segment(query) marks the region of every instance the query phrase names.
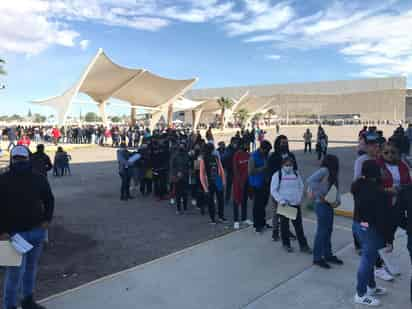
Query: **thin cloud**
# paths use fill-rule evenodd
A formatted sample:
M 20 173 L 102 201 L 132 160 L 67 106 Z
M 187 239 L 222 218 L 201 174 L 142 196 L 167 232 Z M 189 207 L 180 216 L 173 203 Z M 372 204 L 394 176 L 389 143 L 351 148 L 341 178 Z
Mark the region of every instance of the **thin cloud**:
M 266 55 L 265 58 L 269 60 L 277 60 L 281 59 L 281 56 L 279 55 L 274 54 L 270 55 Z
M 88 40 L 81 40 L 79 44 L 81 49 L 84 50 L 86 50 L 88 47 L 90 43 L 90 41 Z

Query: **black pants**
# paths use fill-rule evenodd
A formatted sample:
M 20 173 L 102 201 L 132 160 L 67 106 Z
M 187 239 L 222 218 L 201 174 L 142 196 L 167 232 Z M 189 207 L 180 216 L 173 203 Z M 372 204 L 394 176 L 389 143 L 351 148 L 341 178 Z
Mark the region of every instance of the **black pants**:
M 297 238 L 300 246 L 300 248 L 305 248 L 308 246 L 306 236 L 305 238 L 303 227 L 302 219 L 302 215 L 300 207 L 298 207 L 298 212 L 296 220 L 292 220 L 292 223 L 295 229 Z M 279 215 L 280 219 L 281 229 L 281 236 L 282 242 L 284 246 L 290 246 L 290 236 L 289 219 L 281 215 Z M 277 207 L 281 207 L 283 206 L 279 206 Z
M 208 205 L 209 215 L 211 220 L 215 222 L 215 216 L 216 210 L 214 197 L 215 198 L 216 195 L 216 198 L 218 206 L 218 217 L 220 218 L 224 218 L 224 196 L 223 191 L 219 191 L 216 186 L 215 184 L 210 184 L 209 187 L 209 192 L 206 196 L 206 201 Z
M 131 179 L 130 174 L 128 171 L 124 171 L 124 172 L 119 173 L 121 178 L 121 199 L 128 199 L 130 196 L 130 181 Z
M 318 160 L 321 160 L 322 156 L 322 154 L 324 158 L 327 154 L 327 150 L 326 148 L 323 150 L 319 149 L 318 152 Z
M 233 176 L 232 172 L 227 171 L 226 174 L 226 184 L 225 201 L 228 202 L 229 202 L 231 197 L 232 190 Z
M 147 178 L 143 178 L 140 183 L 140 191 L 142 195 L 150 195 L 152 193 L 152 189 L 153 185 L 152 179 Z
M 309 152 L 312 152 L 312 143 L 310 142 L 305 142 L 304 150 L 305 154 L 309 148 Z
M 263 188 L 253 188 L 253 195 L 254 199 L 253 208 L 253 215 L 254 227 L 258 230 L 260 230 L 264 228 L 266 224 L 265 215 L 265 210 L 267 201 L 266 194 L 266 190 Z
M 167 193 L 167 170 L 163 169 L 159 169 L 159 170 L 154 171 L 154 190 L 155 196 L 160 198 L 165 196 Z
M 239 208 L 241 208 L 241 221 L 243 221 L 247 220 L 247 212 L 248 192 L 248 184 L 246 181 L 244 188 L 241 204 L 242 205 L 239 205 L 235 202 L 233 202 L 233 208 L 234 218 L 234 222 L 239 222 Z
M 412 233 L 411 235 L 408 231 L 408 238 L 407 247 L 410 255 L 411 261 L 412 264 Z M 411 277 L 410 289 L 410 293 L 411 303 L 412 301 L 412 279 Z
M 182 202 L 183 204 L 183 210 L 185 211 L 187 210 L 188 192 L 188 185 L 187 181 L 181 180 L 177 182 L 176 182 L 175 186 L 176 202 L 177 210 L 180 212 L 182 209 Z

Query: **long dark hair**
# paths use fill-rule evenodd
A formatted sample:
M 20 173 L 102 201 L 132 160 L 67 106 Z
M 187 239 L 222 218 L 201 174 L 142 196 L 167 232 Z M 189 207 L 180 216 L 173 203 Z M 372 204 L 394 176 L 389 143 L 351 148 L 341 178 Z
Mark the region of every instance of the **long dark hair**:
M 282 139 L 284 139 L 288 140 L 287 136 L 283 135 L 280 135 L 275 139 L 274 144 L 274 152 L 276 153 L 280 153 L 280 143 Z M 289 151 L 289 143 L 288 145 L 288 153 Z
M 321 167 L 324 167 L 328 169 L 329 173 L 328 181 L 330 186 L 335 185 L 337 188 L 339 185 L 338 179 L 339 167 L 339 160 L 337 156 L 328 154 L 324 158 L 321 164 Z

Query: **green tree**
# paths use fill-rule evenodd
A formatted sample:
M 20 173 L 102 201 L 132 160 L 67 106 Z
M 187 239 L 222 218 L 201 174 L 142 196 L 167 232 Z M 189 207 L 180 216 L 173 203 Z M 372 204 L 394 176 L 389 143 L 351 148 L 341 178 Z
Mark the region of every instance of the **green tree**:
M 15 114 L 11 116 L 10 115 L 9 120 L 14 121 L 23 121 L 23 117 L 19 116 L 21 115 Z
M 88 112 L 85 116 L 85 121 L 88 122 L 94 122 L 98 121 L 98 115 L 96 113 L 92 112 Z
M 44 123 L 46 121 L 47 117 L 40 114 L 39 113 L 35 113 L 33 119 L 34 122 L 39 123 Z
M 239 110 L 235 113 L 235 117 L 239 123 L 243 126 L 248 118 L 249 118 L 249 112 L 245 109 L 244 108 Z
M 123 120 L 118 116 L 113 116 L 111 119 L 112 122 L 115 123 L 119 123 Z
M 7 74 L 4 68 L 5 60 L 1 58 L 0 59 L 0 75 L 5 75 Z
M 254 122 L 258 122 L 262 119 L 263 115 L 262 113 L 255 113 L 257 114 L 253 115 L 252 120 Z
M 222 131 L 224 128 L 224 118 L 225 112 L 226 110 L 231 108 L 234 104 L 234 103 L 230 98 L 224 97 L 222 97 L 218 99 L 217 102 L 221 110 L 221 111 L 220 119 Z

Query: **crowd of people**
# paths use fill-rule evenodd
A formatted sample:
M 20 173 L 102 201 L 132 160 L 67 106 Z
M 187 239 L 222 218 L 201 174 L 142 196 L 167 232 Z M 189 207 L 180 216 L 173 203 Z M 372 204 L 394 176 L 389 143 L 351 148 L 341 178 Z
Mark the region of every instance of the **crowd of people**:
M 339 174 L 340 170 L 338 157 L 327 153 L 328 136 L 320 125 L 317 134 L 316 145 L 320 167 L 306 179 L 301 175 L 296 155 L 290 150 L 288 136 L 278 135 L 273 144 L 265 139 L 265 131 L 257 129 L 239 131 L 230 139 L 230 143 L 216 142 L 211 129 L 207 130 L 204 139 L 199 131 L 173 130 L 155 131 L 133 129 L 119 135 L 117 155 L 119 174 L 121 179 L 120 200 L 127 201 L 140 196 L 154 195 L 158 200 L 166 200 L 176 207 L 176 215 L 184 215 L 191 205 L 198 208 L 201 215 L 208 213 L 210 225 L 228 223 L 225 213 L 227 204 L 231 206 L 233 213 L 233 226 L 235 230 L 252 225 L 259 235 L 271 229 L 272 240 L 281 243 L 287 253 L 295 252 L 292 241 L 296 240 L 301 252 L 312 256 L 314 265 L 326 270 L 345 263 L 333 253 L 332 240 L 334 225 L 334 209 L 341 204 Z M 408 214 L 412 215 L 412 188 L 408 165 L 404 161 L 409 153 L 408 130 L 399 127 L 387 141 L 376 127 L 366 127 L 359 134 L 358 157 L 354 166 L 354 179 L 351 189 L 354 199 L 353 233 L 355 246 L 361 256 L 357 277 L 355 303 L 370 306 L 381 304 L 377 297 L 386 293 L 385 289 L 376 285 L 375 276 L 384 280 L 395 280 L 380 256 L 380 251 L 392 252 L 396 231 L 400 226 L 409 233 L 408 248 L 412 258 L 412 223 L 408 218 Z M 24 144 L 11 147 L 11 164 L 8 172 L 0 176 L 0 194 L 2 198 L 0 209 L 0 240 L 5 240 L 18 233 L 33 245 L 35 250 L 24 256 L 25 262 L 19 267 L 6 267 L 4 303 L 6 309 L 16 308 L 21 281 L 23 292 L 22 309 L 43 308 L 32 299 L 37 265 L 46 234 L 45 230 L 53 217 L 54 200 L 47 179 L 47 173 L 53 166 L 42 145 L 38 145 L 37 152 L 33 155 Z M 305 201 L 313 202 L 317 220 L 317 227 L 312 249 L 305 234 L 302 217 Z M 55 160 L 55 174 L 64 175 L 70 156 L 59 148 Z M 306 151 L 311 151 L 312 133 L 308 130 L 303 134 Z M 63 162 L 56 171 L 56 162 Z M 294 227 L 294 234 L 290 229 L 290 222 Z M 21 194 L 20 189 L 24 189 L 26 194 Z

